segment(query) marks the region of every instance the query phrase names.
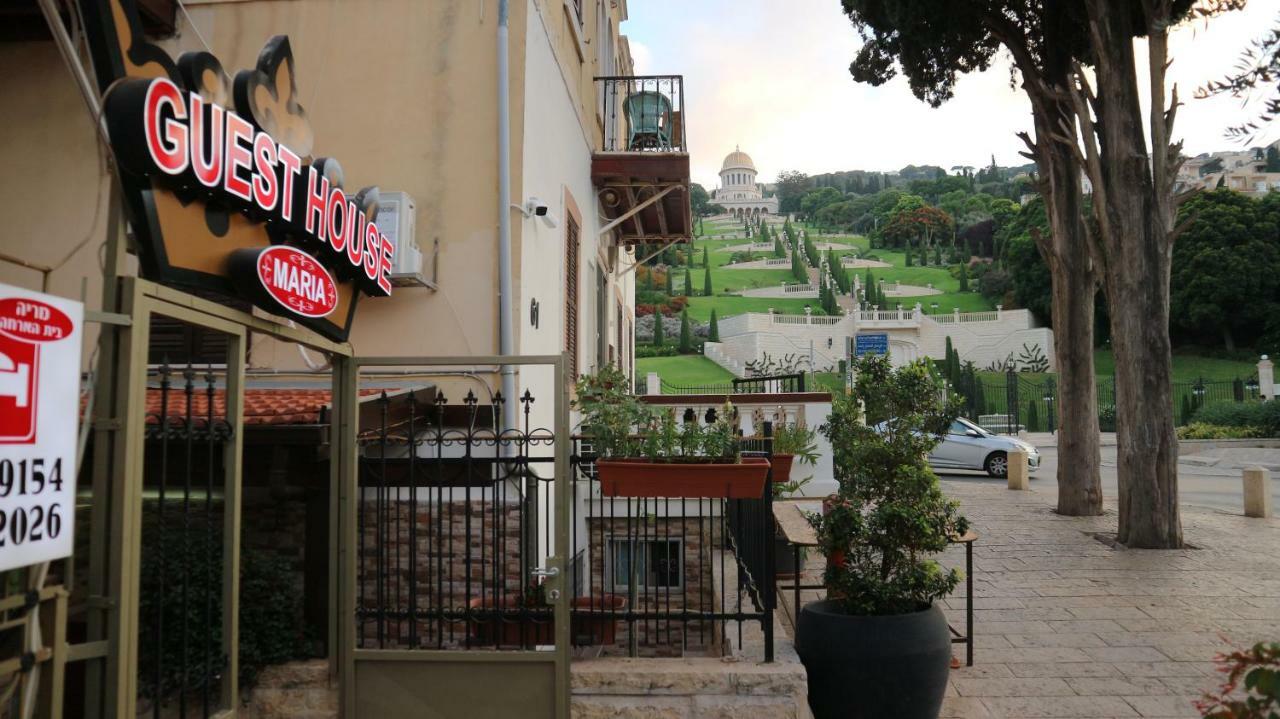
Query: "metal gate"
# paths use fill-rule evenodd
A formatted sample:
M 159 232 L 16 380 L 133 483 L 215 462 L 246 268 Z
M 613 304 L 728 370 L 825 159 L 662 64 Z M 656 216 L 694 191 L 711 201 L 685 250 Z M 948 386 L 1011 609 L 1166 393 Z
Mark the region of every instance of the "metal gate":
M 457 716 L 568 719 L 569 705 L 570 614 L 567 583 L 572 493 L 566 360 L 564 356 L 519 357 L 355 358 L 334 363 L 341 378 L 335 404 L 342 409 L 336 419 L 337 444 L 354 449 L 340 467 L 341 649 L 340 672 L 345 717 Z M 503 368 L 520 367 L 518 397 L 491 394 L 486 380 Z

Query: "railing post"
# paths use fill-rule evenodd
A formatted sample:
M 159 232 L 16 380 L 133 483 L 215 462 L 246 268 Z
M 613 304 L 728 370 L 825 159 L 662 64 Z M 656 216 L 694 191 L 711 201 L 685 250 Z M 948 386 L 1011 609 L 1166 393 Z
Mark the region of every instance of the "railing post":
M 773 516 L 772 512 L 773 492 L 773 475 L 771 466 L 767 476 L 763 500 L 763 515 L 759 528 L 764 546 L 764 575 L 762 579 L 763 609 L 762 627 L 765 645 L 765 663 L 774 662 L 774 611 L 776 604 L 776 544 L 773 540 Z M 773 456 L 773 423 L 767 420 L 763 424 L 766 457 L 771 461 Z M 799 573 L 795 581 L 799 581 Z
M 960 311 L 959 307 L 953 307 L 953 322 L 959 325 L 960 319 Z
M 1269 359 L 1267 355 L 1262 355 L 1260 360 L 1257 364 L 1259 397 L 1264 401 L 1276 399 L 1273 362 Z

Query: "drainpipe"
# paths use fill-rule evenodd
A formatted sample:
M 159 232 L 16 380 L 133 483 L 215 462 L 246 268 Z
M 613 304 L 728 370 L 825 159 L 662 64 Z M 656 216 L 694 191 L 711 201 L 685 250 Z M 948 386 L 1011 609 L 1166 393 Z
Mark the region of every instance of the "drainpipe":
M 498 168 L 499 248 L 499 354 L 506 356 L 515 354 L 514 341 L 514 322 L 512 276 L 511 217 L 510 134 L 508 32 L 509 0 L 498 0 L 497 58 Z M 505 401 L 503 407 L 503 425 L 500 431 L 517 427 L 517 401 L 514 365 L 503 365 L 501 371 L 501 390 Z

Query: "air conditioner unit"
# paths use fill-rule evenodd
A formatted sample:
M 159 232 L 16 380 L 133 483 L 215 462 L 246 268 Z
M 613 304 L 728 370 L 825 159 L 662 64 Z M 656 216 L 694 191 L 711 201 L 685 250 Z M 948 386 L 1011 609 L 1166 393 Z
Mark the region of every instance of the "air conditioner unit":
M 380 192 L 376 222 L 379 228 L 395 246 L 391 271 L 389 275 L 393 286 L 430 286 L 423 272 L 423 257 L 415 238 L 415 206 L 413 200 L 405 192 Z

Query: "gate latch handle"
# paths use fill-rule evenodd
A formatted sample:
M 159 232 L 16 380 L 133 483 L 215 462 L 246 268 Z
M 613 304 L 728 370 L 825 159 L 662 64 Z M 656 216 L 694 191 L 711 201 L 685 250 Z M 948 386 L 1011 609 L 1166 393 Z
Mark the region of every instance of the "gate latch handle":
M 553 578 L 559 576 L 560 571 L 559 567 L 552 566 L 548 568 L 539 568 L 531 570 L 531 575 L 535 577 L 548 578 Z

